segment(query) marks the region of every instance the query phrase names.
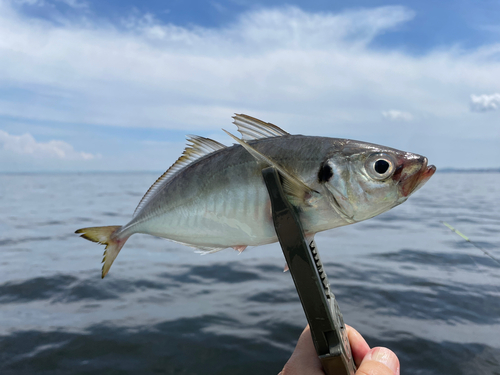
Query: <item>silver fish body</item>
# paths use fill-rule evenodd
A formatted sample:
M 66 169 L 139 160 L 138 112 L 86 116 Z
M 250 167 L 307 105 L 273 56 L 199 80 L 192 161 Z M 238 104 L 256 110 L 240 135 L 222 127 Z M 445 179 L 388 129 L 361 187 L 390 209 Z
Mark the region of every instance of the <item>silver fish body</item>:
M 230 247 L 241 250 L 248 246 L 256 246 L 277 241 L 272 219 L 269 196 L 261 175 L 262 168 L 272 165 L 279 169 L 283 184 L 291 202 L 298 209 L 306 235 L 311 236 L 318 232 L 364 220 L 384 212 L 406 200 L 410 194 L 422 186 L 434 174 L 435 168 L 427 166 L 427 159 L 421 156 L 373 144 L 343 139 L 297 135 L 290 135 L 276 127 L 280 132 L 278 136 L 253 137 L 229 147 L 225 147 L 213 141 L 197 137 L 200 142 L 207 141 L 216 150 L 200 151 L 200 157 L 182 161 L 156 183 L 141 202 L 132 220 L 122 227 L 106 227 L 108 232 L 99 232 L 98 228 L 85 228 L 77 232 L 87 239 L 106 244 L 113 250 L 113 242 L 118 250 L 110 254 L 111 261 L 104 264 L 103 277 L 126 240 L 135 233 L 144 233 L 162 237 L 206 251 L 216 251 Z M 266 130 L 266 124 L 247 116 L 237 115 L 257 129 Z M 187 151 L 195 153 L 201 149 L 196 145 Z
M 262 166 L 240 145 L 234 145 L 208 155 L 182 170 L 171 180 L 166 183 L 161 189 L 137 214 L 123 229 L 123 234 L 146 233 L 202 248 L 223 248 L 250 245 L 255 246 L 275 242 L 277 239 L 272 222 L 269 197 L 261 175 Z M 252 147 L 271 158 L 301 179 L 305 184 L 318 191 L 323 190 L 317 176 L 319 167 L 326 155 L 337 147 L 341 141 L 325 138 L 294 135 L 256 140 L 249 143 Z M 313 209 L 309 206 L 302 207 L 301 218 L 306 231 L 312 233 L 347 224 L 329 205 L 324 195 L 316 201 Z

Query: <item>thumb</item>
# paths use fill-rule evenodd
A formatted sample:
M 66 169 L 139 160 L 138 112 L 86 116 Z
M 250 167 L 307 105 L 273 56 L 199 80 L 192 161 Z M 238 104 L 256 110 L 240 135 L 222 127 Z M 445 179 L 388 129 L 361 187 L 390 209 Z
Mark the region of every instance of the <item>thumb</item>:
M 381 347 L 377 347 L 370 350 L 365 356 L 361 364 L 356 373 L 356 375 L 400 375 L 400 366 L 399 361 L 396 355 L 390 350 L 386 348 Z

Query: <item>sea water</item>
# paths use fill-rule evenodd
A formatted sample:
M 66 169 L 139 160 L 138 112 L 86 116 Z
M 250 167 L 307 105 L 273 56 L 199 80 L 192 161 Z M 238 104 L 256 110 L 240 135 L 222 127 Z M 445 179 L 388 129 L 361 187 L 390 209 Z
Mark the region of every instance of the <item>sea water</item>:
M 142 195 L 157 177 L 155 173 L 0 174 L 0 374 L 277 374 L 289 357 L 306 321 L 289 273 L 282 273 L 285 262 L 278 244 L 246 249 L 241 255 L 231 249 L 203 256 L 194 253 L 190 248 L 151 236 L 135 235 L 128 241 L 105 279 L 101 281 L 100 268 L 103 247 L 79 238 L 73 231 L 82 227 L 125 224 Z M 442 220 L 454 226 L 480 246 L 500 259 L 500 173 L 442 173 L 438 172 L 425 186 L 401 206 L 368 221 L 318 234 L 316 238 L 319 251 L 345 320 L 365 337 L 370 346 L 387 346 L 399 355 L 403 374 L 500 374 L 500 266 L 443 225 Z

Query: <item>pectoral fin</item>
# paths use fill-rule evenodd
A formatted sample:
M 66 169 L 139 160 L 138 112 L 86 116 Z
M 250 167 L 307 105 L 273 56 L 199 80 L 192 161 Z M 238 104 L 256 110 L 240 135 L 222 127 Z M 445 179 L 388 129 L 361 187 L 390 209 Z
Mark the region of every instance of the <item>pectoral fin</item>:
M 283 190 L 288 195 L 298 199 L 303 202 L 309 197 L 315 194 L 319 194 L 320 193 L 312 189 L 299 179 L 298 177 L 294 176 L 288 172 L 281 166 L 269 158 L 258 151 L 243 140 L 240 139 L 223 129 L 226 133 L 249 152 L 258 162 L 264 166 L 272 166 L 278 171 L 282 179 Z

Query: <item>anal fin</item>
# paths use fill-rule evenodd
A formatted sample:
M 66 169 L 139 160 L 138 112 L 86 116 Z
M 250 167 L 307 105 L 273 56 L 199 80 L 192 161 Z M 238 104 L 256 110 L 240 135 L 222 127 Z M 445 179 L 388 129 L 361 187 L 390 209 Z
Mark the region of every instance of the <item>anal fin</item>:
M 241 254 L 247 247 L 246 245 L 239 245 L 237 246 L 233 246 L 233 249 L 237 251 Z

